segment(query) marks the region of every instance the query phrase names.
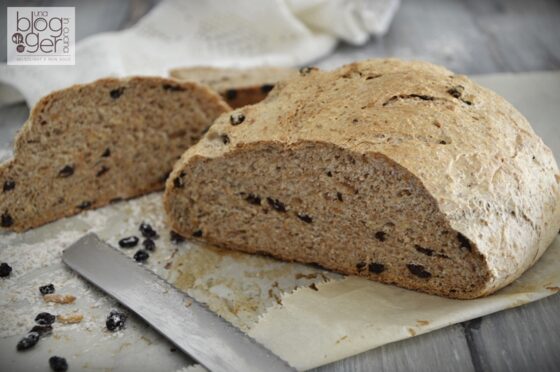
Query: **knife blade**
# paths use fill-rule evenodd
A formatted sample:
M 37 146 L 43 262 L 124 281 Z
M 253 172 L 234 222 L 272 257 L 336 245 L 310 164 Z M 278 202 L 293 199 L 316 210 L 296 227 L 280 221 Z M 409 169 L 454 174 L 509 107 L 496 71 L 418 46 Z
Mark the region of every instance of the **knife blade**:
M 205 306 L 99 239 L 95 234 L 89 233 L 63 251 L 62 259 L 65 264 L 135 313 L 172 342 L 179 348 L 211 371 L 264 371 L 270 372 L 296 371 L 292 367 L 260 344 L 214 313 Z

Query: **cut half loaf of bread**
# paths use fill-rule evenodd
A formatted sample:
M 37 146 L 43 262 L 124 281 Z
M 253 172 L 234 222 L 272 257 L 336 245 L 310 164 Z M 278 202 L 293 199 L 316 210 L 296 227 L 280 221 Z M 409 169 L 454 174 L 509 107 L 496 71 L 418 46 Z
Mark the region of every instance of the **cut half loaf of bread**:
M 154 77 L 136 77 L 127 79 L 103 79 L 89 84 L 73 86 L 53 93 L 43 98 L 36 104 L 15 140 L 14 158 L 0 166 L 0 229 L 22 231 L 88 209 L 102 206 L 114 200 L 130 198 L 149 192 L 161 189 L 174 163 L 186 149 L 197 141 L 218 115 L 231 109 L 220 97 L 205 86 Z
M 170 225 L 182 235 L 196 237 L 220 246 L 252 253 L 263 253 L 287 260 L 318 264 L 326 268 L 436 295 L 464 299 L 487 295 L 513 281 L 538 260 L 557 233 L 560 223 L 560 177 L 554 157 L 523 116 L 501 97 L 464 77 L 428 63 L 391 60 L 371 60 L 348 65 L 331 72 L 303 68 L 301 76 L 283 82 L 261 103 L 220 116 L 200 142 L 185 153 L 167 181 L 164 202 Z
M 236 108 L 256 103 L 264 99 L 273 88 L 276 83 L 297 74 L 297 70 L 289 68 L 273 67 L 259 67 L 243 69 L 239 68 L 192 67 L 172 69 L 169 74 L 176 79 L 191 81 L 203 84 L 220 93 L 231 107 Z

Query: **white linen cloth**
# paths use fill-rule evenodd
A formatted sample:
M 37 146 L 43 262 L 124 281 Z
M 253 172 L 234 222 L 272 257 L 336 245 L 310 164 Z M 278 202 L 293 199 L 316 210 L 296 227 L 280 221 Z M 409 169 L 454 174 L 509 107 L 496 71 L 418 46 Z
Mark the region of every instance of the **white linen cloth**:
M 165 0 L 156 6 L 133 27 L 119 32 L 101 33 L 82 40 L 76 46 L 76 66 L 14 66 L 3 65 L 0 69 L 0 82 L 16 87 L 30 106 L 50 92 L 76 83 L 88 82 L 106 76 L 149 75 L 167 75 L 169 69 L 182 66 L 206 65 L 228 67 L 246 67 L 262 65 L 295 66 L 309 64 L 333 51 L 339 39 L 357 45 L 367 42 L 370 35 L 380 35 L 386 32 L 399 4 L 399 0 L 241 0 L 234 1 L 207 0 Z M 3 89 L 0 102 L 14 101 L 14 91 Z M 80 21 L 77 17 L 77 28 Z

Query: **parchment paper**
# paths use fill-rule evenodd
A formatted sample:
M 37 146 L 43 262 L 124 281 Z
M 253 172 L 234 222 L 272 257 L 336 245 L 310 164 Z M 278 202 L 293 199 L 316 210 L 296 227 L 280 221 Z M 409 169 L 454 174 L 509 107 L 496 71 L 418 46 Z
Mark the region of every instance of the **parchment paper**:
M 465 301 L 444 299 L 352 277 L 347 278 L 314 267 L 277 261 L 266 257 L 252 256 L 188 242 L 177 245 L 170 241 L 161 206 L 161 192 L 136 199 L 118 203 L 56 222 L 22 234 L 0 235 L 0 261 L 12 263 L 14 270 L 10 278 L 0 280 L 0 359 L 8 370 L 40 370 L 53 352 L 67 357 L 71 365 L 81 367 L 86 370 L 104 368 L 116 370 L 177 370 L 189 365 L 189 360 L 177 352 L 171 352 L 169 343 L 132 316 L 127 328 L 116 333 L 109 333 L 104 326 L 104 318 L 117 304 L 67 269 L 59 260 L 62 250 L 87 232 L 94 232 L 116 248 L 119 238 L 138 233 L 138 225 L 144 221 L 150 222 L 160 234 L 156 249 L 145 266 L 202 302 L 236 326 L 247 332 L 299 369 L 306 369 L 328 363 L 384 344 L 539 299 L 560 291 L 560 237 L 556 240 L 537 264 L 512 285 L 487 298 Z M 548 133 L 544 138 L 558 157 L 560 141 L 557 123 L 560 112 L 556 99 L 560 94 L 560 73 L 528 74 L 523 77 L 506 76 L 483 78 L 483 83 L 500 91 L 527 115 L 538 133 Z M 48 311 L 56 314 L 78 312 L 84 315 L 83 323 L 69 326 L 55 323 L 52 336 L 41 340 L 33 352 L 15 353 L 15 343 L 33 324 L 33 318 L 39 311 Z M 74 305 L 45 305 L 38 292 L 38 286 L 53 282 L 60 293 L 70 293 L 78 298 Z M 132 257 L 135 248 L 124 252 Z

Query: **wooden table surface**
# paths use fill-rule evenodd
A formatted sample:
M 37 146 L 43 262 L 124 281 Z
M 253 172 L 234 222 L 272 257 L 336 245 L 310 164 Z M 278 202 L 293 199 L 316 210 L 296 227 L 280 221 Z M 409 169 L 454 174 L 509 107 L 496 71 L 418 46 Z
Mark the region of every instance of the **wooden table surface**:
M 421 59 L 444 65 L 458 73 L 471 74 L 506 72 L 522 72 L 560 69 L 560 1 L 550 0 L 456 0 L 404 0 L 388 34 L 383 38 L 372 39 L 365 46 L 359 47 L 343 44 L 331 55 L 317 62 L 320 67 L 332 67 L 359 59 L 388 56 Z M 543 300 L 381 347 L 317 369 L 317 371 L 509 371 L 560 371 L 560 293 Z M 148 11 L 158 1 L 148 0 L 136 0 L 120 1 L 99 0 L 95 1 L 29 1 L 25 6 L 75 6 L 79 23 L 76 33 L 78 39 L 98 32 L 126 28 Z M 11 139 L 29 113 L 24 103 L 0 107 L 0 150 L 7 149 Z M 0 36 L 1 60 L 6 61 L 6 39 Z M 22 1 L 7 0 L 6 5 L 23 6 Z M 6 12 L 2 9 L 0 13 L 0 24 L 6 24 Z

